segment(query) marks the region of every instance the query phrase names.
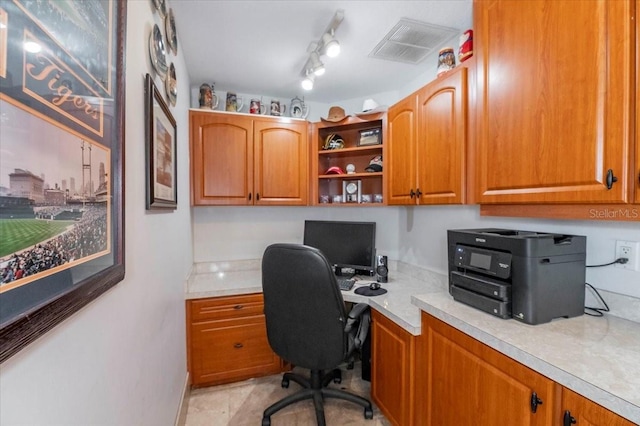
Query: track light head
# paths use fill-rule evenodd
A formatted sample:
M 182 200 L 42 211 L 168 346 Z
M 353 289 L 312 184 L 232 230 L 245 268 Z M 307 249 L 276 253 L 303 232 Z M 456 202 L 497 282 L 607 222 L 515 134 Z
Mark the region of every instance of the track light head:
M 315 76 L 314 74 L 308 71 L 306 76 L 302 81 L 301 85 L 303 89 L 308 91 L 313 89 L 314 84 Z
M 317 52 L 315 51 L 310 53 L 310 63 L 312 72 L 317 76 L 321 76 L 325 73 L 325 69 L 324 65 L 321 61 Z
M 323 34 L 322 39 L 323 49 L 325 54 L 329 57 L 337 57 L 340 52 L 340 46 L 339 42 L 335 39 L 334 34 L 333 28 L 330 33 Z

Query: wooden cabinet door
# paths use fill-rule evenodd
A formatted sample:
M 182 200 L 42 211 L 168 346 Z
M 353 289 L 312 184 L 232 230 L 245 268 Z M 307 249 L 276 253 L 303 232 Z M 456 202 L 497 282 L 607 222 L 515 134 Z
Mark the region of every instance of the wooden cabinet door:
M 414 377 L 414 343 L 415 337 L 376 311 L 372 309 L 371 372 L 371 395 L 373 400 L 393 425 L 408 426 L 413 424 L 413 410 L 416 405 L 413 395 Z
M 414 93 L 390 107 L 388 111 L 388 132 L 389 140 L 384 159 L 387 169 L 387 187 L 386 196 L 388 205 L 408 205 L 416 203 L 415 191 L 416 187 L 416 160 L 415 147 L 417 123 L 417 95 Z
M 640 204 L 640 98 L 637 94 L 640 89 L 640 29 L 636 28 L 636 99 L 636 116 L 635 121 L 636 133 L 635 137 L 636 141 L 635 152 L 635 164 L 632 164 L 631 179 L 631 184 L 634 189 L 634 201 L 636 204 Z M 636 0 L 636 26 L 640 19 L 640 0 Z
M 630 155 L 632 89 L 633 21 L 631 17 L 633 1 L 528 0 L 515 2 L 510 0 L 474 0 L 474 54 L 477 60 L 478 120 L 477 136 L 478 198 L 479 203 L 574 202 L 626 202 L 629 194 L 627 177 Z M 606 181 L 609 171 L 619 180 L 608 189 Z
M 264 313 L 263 294 L 251 294 L 190 300 L 186 301 L 187 349 L 188 368 L 192 385 L 201 386 L 225 383 L 276 373 L 283 370 L 284 364 L 278 356 L 271 350 L 268 340 Z
M 422 395 L 423 413 L 420 424 L 433 425 L 475 425 L 479 426 L 512 425 L 551 425 L 554 416 L 555 382 L 505 356 L 463 333 L 433 317 L 422 313 L 422 338 L 426 339 L 426 351 L 422 361 L 427 363 L 427 377 L 417 377 L 417 381 L 428 380 L 426 395 Z M 537 405 L 535 414 L 532 412 L 531 401 L 534 391 L 542 403 Z
M 308 128 L 306 122 L 292 123 L 278 123 L 271 121 L 255 120 L 254 125 L 254 165 L 255 169 L 254 180 L 254 205 L 306 205 L 308 201 L 309 181 L 309 172 L 308 168 L 309 156 Z
M 193 324 L 191 332 L 191 369 L 193 385 L 210 385 L 231 382 L 280 372 L 280 359 L 270 348 L 267 337 L 264 314 L 250 317 L 216 321 L 201 322 Z
M 224 116 L 208 113 L 191 112 L 191 157 L 192 179 L 192 205 L 252 205 L 253 179 L 253 120 L 248 117 L 229 115 Z
M 625 419 L 597 404 L 566 388 L 562 388 L 562 395 L 561 410 L 559 410 L 558 420 L 560 425 L 571 424 L 575 424 L 578 426 L 596 426 L 600 425 L 613 426 L 631 426 L 636 424 Z M 565 421 L 565 416 L 568 416 L 568 421 Z M 575 422 L 571 423 L 572 418 Z
M 418 127 L 416 145 L 418 204 L 459 204 L 465 201 L 465 162 L 467 127 L 467 67 L 460 67 L 429 84 L 418 92 Z

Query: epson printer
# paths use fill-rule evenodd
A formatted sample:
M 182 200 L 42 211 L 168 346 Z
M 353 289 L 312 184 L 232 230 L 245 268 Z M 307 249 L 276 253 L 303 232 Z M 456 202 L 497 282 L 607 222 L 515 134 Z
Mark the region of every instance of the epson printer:
M 502 318 L 511 318 L 532 325 L 548 322 L 555 318 L 580 316 L 584 313 L 586 263 L 586 236 L 581 236 L 500 229 L 469 229 L 465 230 L 448 230 L 448 251 L 449 291 L 455 300 Z

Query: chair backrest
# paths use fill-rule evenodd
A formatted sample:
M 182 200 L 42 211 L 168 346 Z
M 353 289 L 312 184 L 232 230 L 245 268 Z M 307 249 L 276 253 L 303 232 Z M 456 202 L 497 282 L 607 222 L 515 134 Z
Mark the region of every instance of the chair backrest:
M 315 248 L 298 244 L 272 244 L 265 250 L 262 261 L 262 282 L 264 298 L 264 306 L 269 344 L 280 357 L 294 365 L 309 369 L 333 369 L 344 360 L 348 351 L 348 337 L 344 330 L 347 318 L 343 299 L 335 278 L 332 268 L 323 254 Z

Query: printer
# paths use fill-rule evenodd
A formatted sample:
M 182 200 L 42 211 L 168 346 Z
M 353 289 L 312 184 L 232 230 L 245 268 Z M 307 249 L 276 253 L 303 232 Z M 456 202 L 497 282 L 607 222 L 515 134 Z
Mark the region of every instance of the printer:
M 502 318 L 511 318 L 532 325 L 548 322 L 556 318 L 578 316 L 584 314 L 586 269 L 586 237 L 582 236 L 492 228 L 478 229 L 447 230 L 448 248 L 449 293 L 455 300 Z

